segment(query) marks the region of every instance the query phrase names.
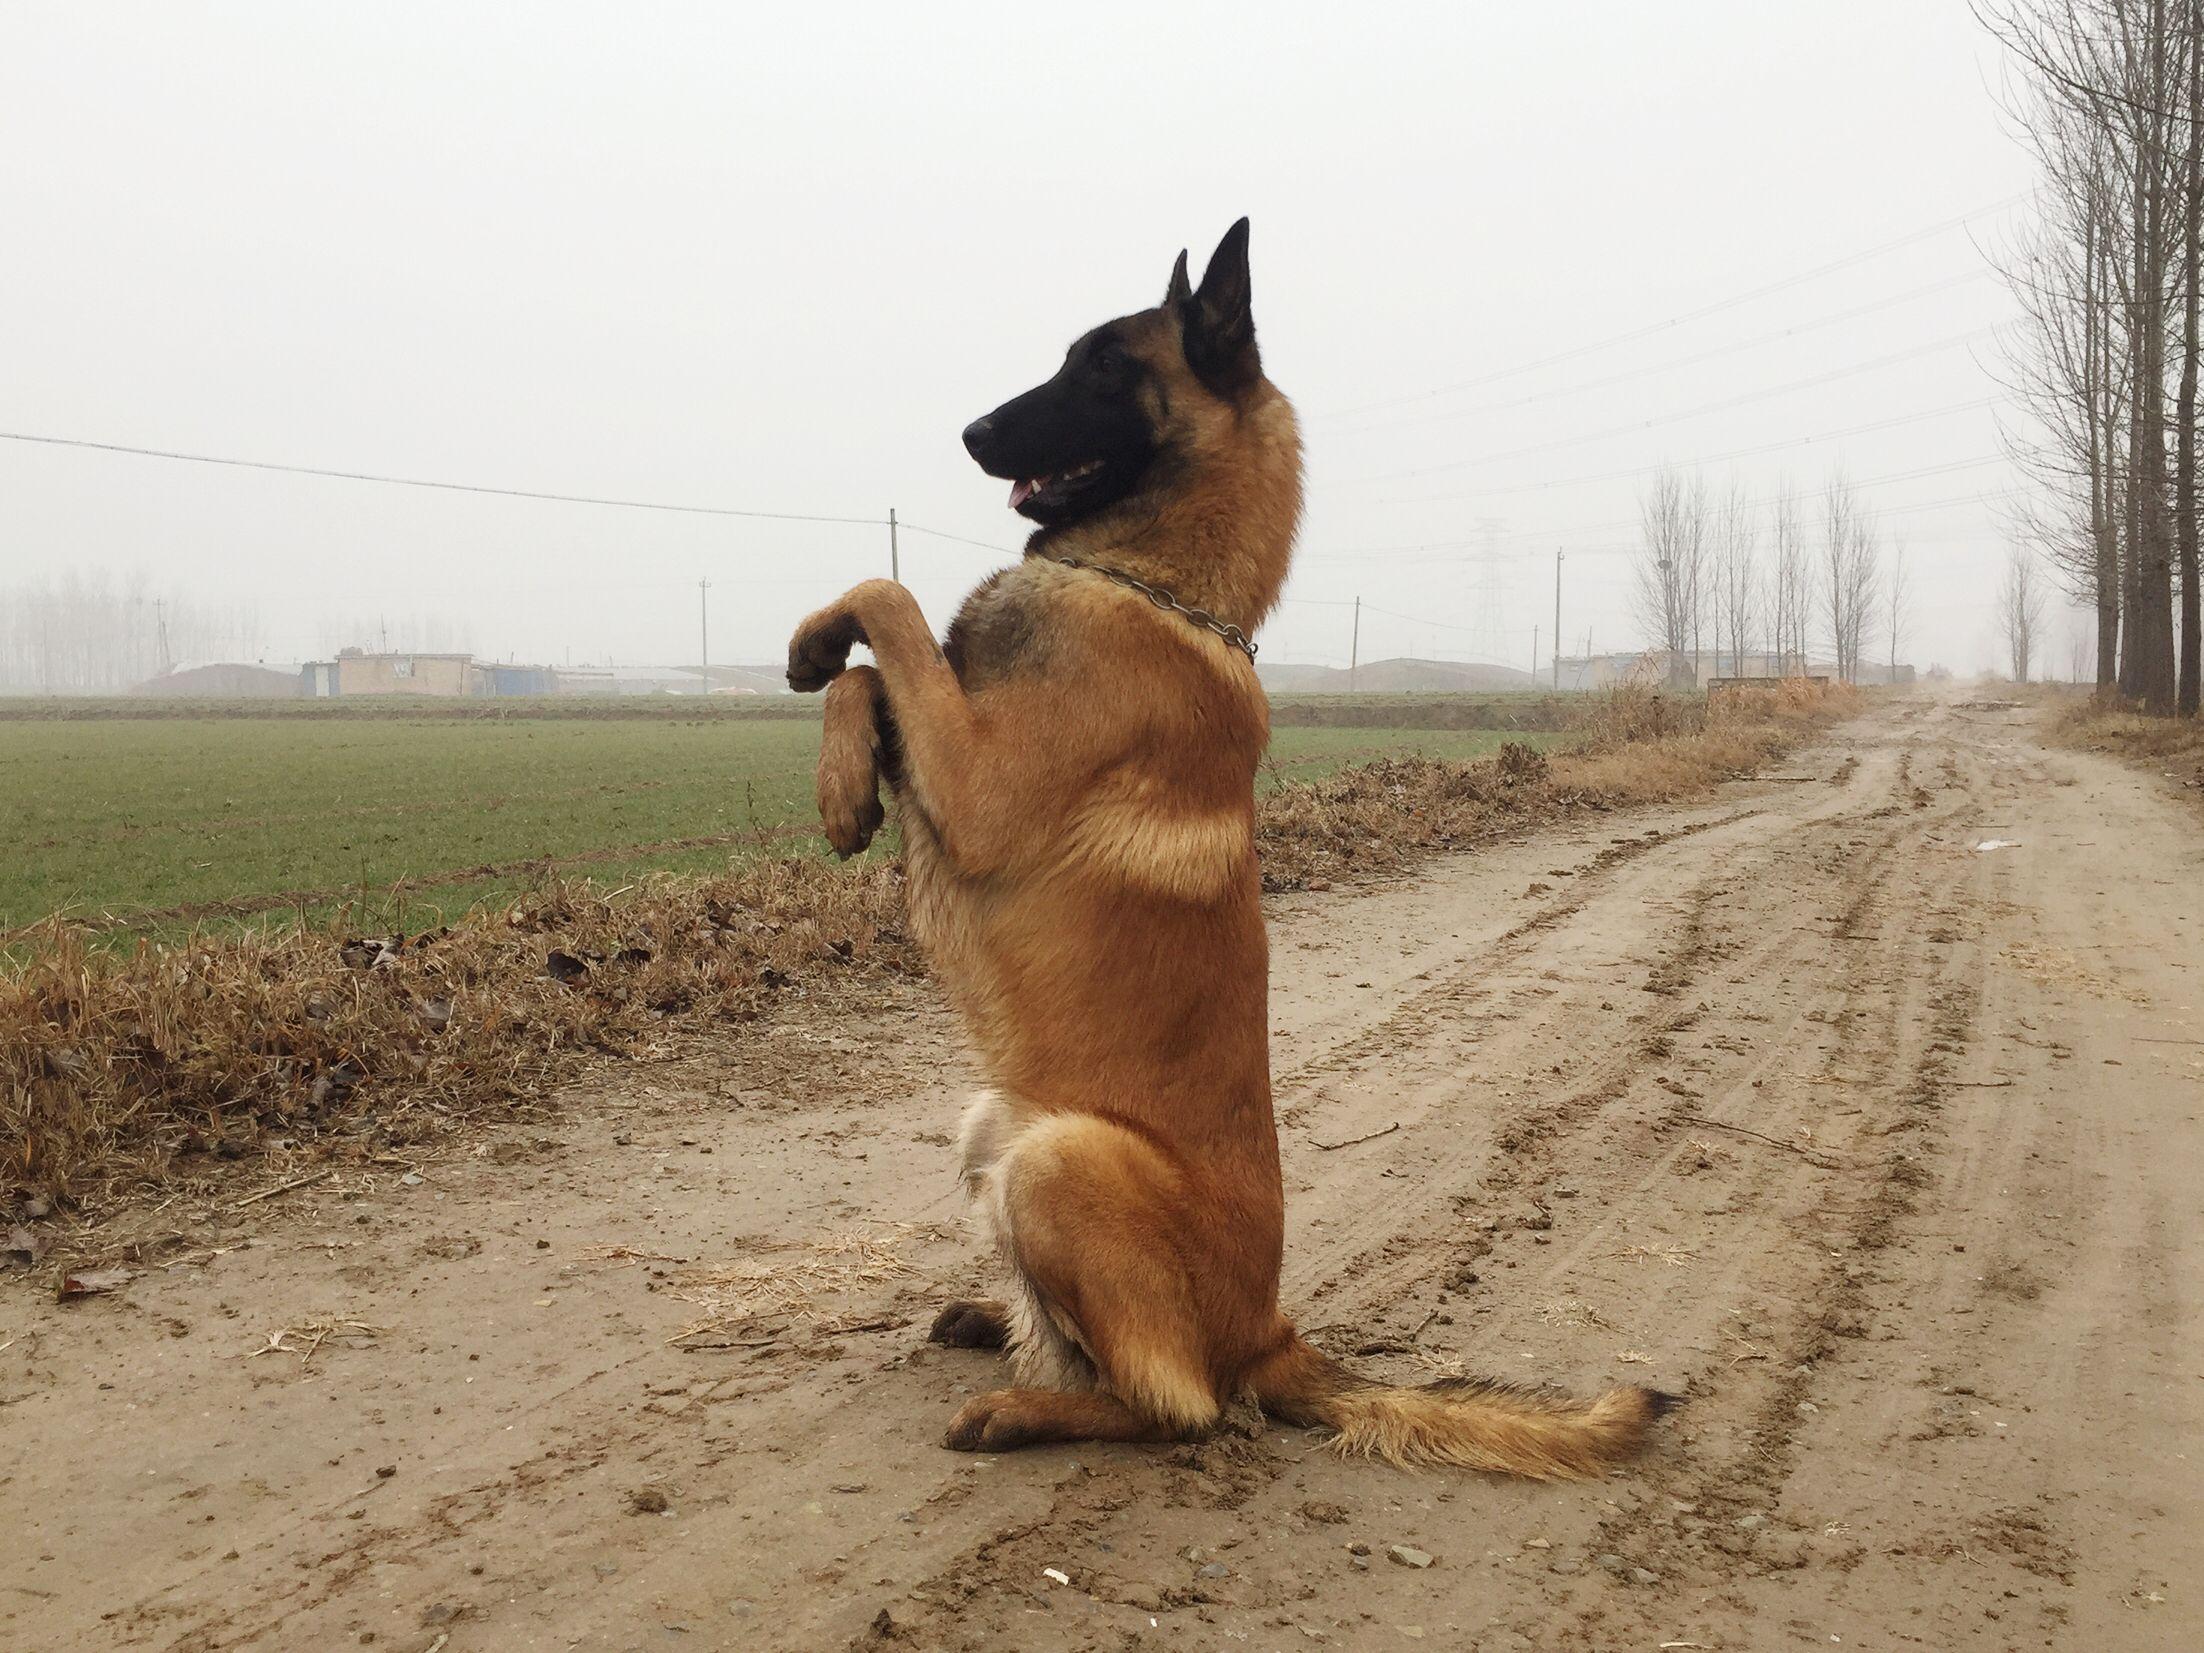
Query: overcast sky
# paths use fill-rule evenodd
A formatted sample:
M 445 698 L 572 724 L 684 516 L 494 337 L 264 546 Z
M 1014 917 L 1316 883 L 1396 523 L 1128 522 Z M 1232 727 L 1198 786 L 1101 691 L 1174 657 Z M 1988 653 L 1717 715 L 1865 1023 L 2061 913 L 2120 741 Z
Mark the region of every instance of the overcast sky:
M 1973 668 L 1995 659 L 1988 597 L 2002 554 L 1996 327 L 2013 309 L 1983 259 L 2021 221 L 2031 172 L 1997 110 L 1998 58 L 1959 0 L 1709 0 L 1355 7 L 1094 6 L 156 5 L 13 5 L 0 14 L 0 429 L 495 486 L 912 522 L 1014 549 L 1023 529 L 956 440 L 966 421 L 1046 375 L 1087 325 L 1156 301 L 1180 245 L 1202 258 L 1234 216 L 1252 215 L 1256 312 L 1270 374 L 1301 407 L 1311 505 L 1287 602 L 1262 635 L 1269 657 L 1345 662 L 1350 598 L 1364 597 L 1362 653 L 1530 660 L 1534 624 L 1551 647 L 1554 549 L 1565 548 L 1562 627 L 1573 646 L 1637 643 L 1625 596 L 1642 468 L 1676 460 L 1764 497 L 1785 473 L 1816 490 L 1840 461 L 1909 550 L 1916 596 L 1907 656 Z M 147 571 L 162 589 L 224 602 L 257 593 L 269 659 L 294 660 L 433 620 L 486 655 L 663 663 L 695 658 L 698 578 L 710 577 L 715 659 L 775 660 L 795 617 L 887 563 L 885 528 L 665 515 L 281 476 L 0 441 L 0 586 L 73 568 Z M 1000 554 L 906 534 L 902 569 L 937 625 Z M 2045 652 L 2065 667 L 2065 611 Z

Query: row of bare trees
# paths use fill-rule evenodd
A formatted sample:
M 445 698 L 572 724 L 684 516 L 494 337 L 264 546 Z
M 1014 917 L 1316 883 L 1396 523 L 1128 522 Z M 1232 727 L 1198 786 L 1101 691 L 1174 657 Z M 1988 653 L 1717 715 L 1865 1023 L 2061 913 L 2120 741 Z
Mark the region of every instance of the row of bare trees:
M 263 662 L 269 645 L 258 608 L 249 603 L 224 604 L 157 592 L 142 571 L 119 579 L 104 571 L 73 571 L 54 580 L 0 588 L 0 693 L 105 695 L 126 692 L 177 668 L 216 662 Z M 346 647 L 435 652 L 470 652 L 467 628 L 437 613 L 416 614 L 327 616 L 318 624 L 319 654 L 326 659 Z
M 45 583 L 0 588 L 0 692 L 102 694 L 123 691 L 183 663 L 220 659 L 252 660 L 262 652 L 259 615 L 249 606 L 223 607 L 157 594 L 141 574 L 118 582 L 101 573 L 71 573 Z
M 1813 497 L 1819 521 L 1809 521 L 1809 500 L 1786 481 L 1769 502 L 1754 502 L 1735 486 L 1713 499 L 1703 478 L 1670 467 L 1659 472 L 1641 498 L 1641 541 L 1633 592 L 1634 616 L 1651 645 L 1663 654 L 1671 684 L 1692 686 L 1709 667 L 1714 676 L 1804 673 L 1812 645 L 1822 648 L 1842 679 L 1856 682 L 1878 631 L 1888 643 L 1893 668 L 1905 633 L 1907 590 L 1902 546 L 1887 561 L 1856 489 L 1840 475 Z
M 2028 321 L 2010 361 L 2013 382 L 2043 434 L 2011 438 L 2016 453 L 2040 485 L 2040 502 L 2021 510 L 2021 536 L 2072 595 L 2095 609 L 2098 686 L 2158 715 L 2199 712 L 2198 427 L 2200 243 L 2204 243 L 2204 0 L 1976 0 L 1977 13 L 2008 50 L 2019 74 L 2009 108 L 2042 167 L 2039 222 L 2003 262 Z M 2026 669 L 2027 612 L 2042 601 L 2016 559 L 1998 603 L 2017 677 Z

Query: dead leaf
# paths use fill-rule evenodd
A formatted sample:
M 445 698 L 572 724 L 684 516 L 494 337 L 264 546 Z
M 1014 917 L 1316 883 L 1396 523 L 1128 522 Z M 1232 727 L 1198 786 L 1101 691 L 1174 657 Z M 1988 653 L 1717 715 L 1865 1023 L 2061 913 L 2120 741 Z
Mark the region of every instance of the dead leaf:
M 45 1248 L 42 1238 L 21 1224 L 9 1228 L 4 1245 L 0 1245 L 0 1253 L 4 1253 L 10 1262 L 19 1262 L 24 1266 L 35 1266 Z
M 64 1276 L 57 1290 L 57 1300 L 65 1302 L 88 1296 L 113 1291 L 134 1278 L 134 1271 L 118 1266 L 104 1269 L 90 1270 Z
M 369 970 L 389 967 L 398 963 L 404 943 L 402 937 L 385 938 L 358 938 L 345 941 L 339 949 L 340 958 L 348 967 L 359 970 Z

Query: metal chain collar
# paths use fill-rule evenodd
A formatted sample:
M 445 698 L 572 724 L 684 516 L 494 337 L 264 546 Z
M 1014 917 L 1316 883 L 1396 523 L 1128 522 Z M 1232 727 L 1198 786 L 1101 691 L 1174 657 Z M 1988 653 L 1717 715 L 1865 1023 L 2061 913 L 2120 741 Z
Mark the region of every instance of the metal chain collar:
M 1177 612 L 1193 623 L 1212 632 L 1243 653 L 1253 663 L 1257 657 L 1258 647 L 1237 625 L 1223 621 L 1206 610 L 1181 604 L 1169 591 L 1151 585 L 1121 570 L 1068 557 L 1047 557 L 1050 561 L 1069 568 L 1095 572 L 1143 594 L 1158 608 Z

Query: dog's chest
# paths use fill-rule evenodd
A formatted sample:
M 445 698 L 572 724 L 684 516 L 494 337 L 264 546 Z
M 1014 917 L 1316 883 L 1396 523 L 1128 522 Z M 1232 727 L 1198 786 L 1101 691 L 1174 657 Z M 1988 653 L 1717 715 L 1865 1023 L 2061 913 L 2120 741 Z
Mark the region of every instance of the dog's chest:
M 951 623 L 944 644 L 945 655 L 962 684 L 970 691 L 1042 663 L 1048 648 L 1049 581 L 1036 577 L 1028 564 L 993 575 L 969 596 Z

